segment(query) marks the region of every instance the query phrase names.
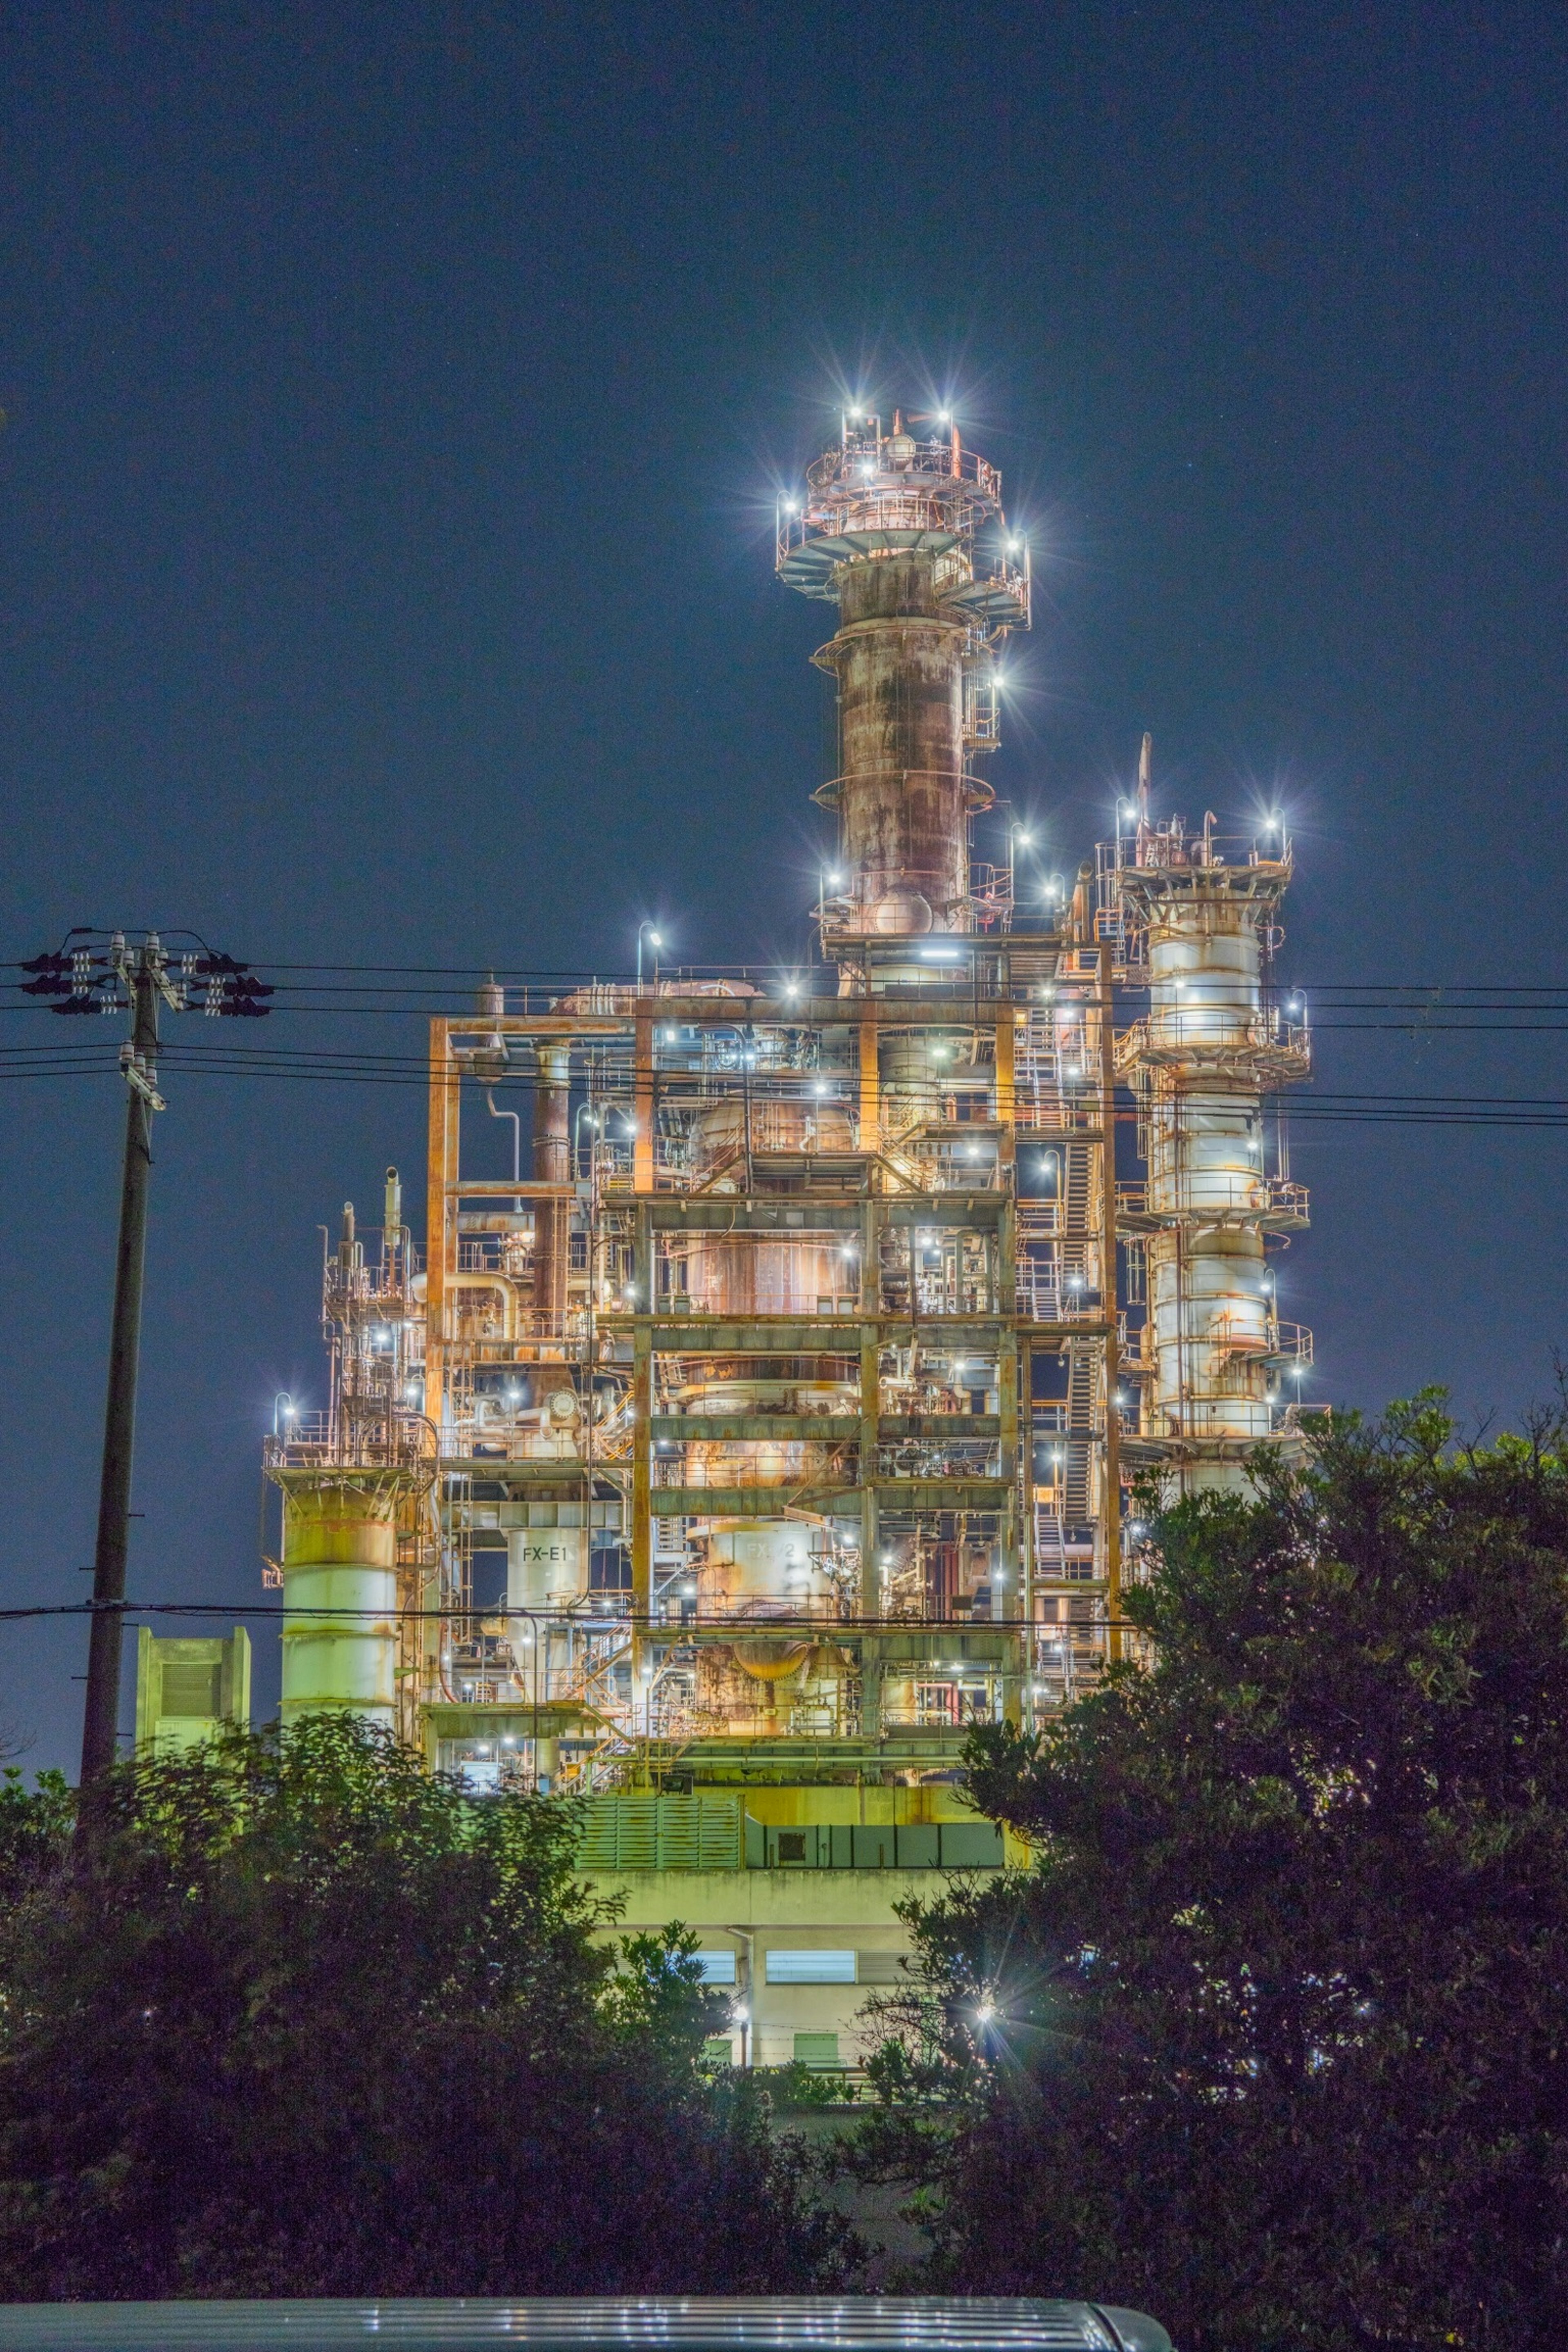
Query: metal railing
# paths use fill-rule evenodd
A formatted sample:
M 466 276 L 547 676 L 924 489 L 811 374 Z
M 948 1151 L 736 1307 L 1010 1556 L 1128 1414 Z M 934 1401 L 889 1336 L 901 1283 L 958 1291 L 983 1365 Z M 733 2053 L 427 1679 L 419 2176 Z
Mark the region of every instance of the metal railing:
M 433 1423 L 422 1414 L 395 1410 L 389 1415 L 358 1415 L 342 1410 L 335 1415 L 323 1413 L 296 1417 L 285 1431 L 264 1438 L 264 1466 L 268 1470 L 353 1467 L 430 1468 L 437 1452 L 437 1433 Z
M 1124 1076 L 1151 1062 L 1250 1063 L 1271 1071 L 1303 1072 L 1310 1066 L 1310 1032 L 1305 1025 L 1287 1023 L 1274 1011 L 1242 1012 L 1218 1004 L 1165 1008 L 1134 1022 L 1117 1034 L 1114 1051 L 1118 1076 Z

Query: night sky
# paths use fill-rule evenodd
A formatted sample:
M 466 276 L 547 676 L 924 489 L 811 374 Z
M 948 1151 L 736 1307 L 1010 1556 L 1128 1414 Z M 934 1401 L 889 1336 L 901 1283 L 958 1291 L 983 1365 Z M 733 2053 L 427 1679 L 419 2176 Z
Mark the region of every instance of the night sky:
M 1035 546 L 1037 628 L 1013 651 L 1007 745 L 989 773 L 1066 866 L 1100 836 L 1150 727 L 1162 810 L 1289 810 L 1299 861 L 1282 968 L 1318 1005 L 1319 1092 L 1564 1097 L 1563 1013 L 1508 1037 L 1500 1014 L 1326 1010 L 1346 985 L 1568 987 L 1563 936 L 1565 201 L 1568 17 L 1551 8 L 679 5 L 123 5 L 2 7 L 0 754 L 5 803 L 0 957 L 29 956 L 76 924 L 186 926 L 258 964 L 629 968 L 637 920 L 659 918 L 682 961 L 796 955 L 823 831 L 823 683 L 806 659 L 833 621 L 771 577 L 774 490 L 836 435 L 840 400 L 956 409 Z M 383 1165 L 422 1170 L 420 1087 L 171 1071 L 158 1133 L 132 1592 L 145 1599 L 258 1601 L 258 1445 L 279 1389 L 321 1402 L 318 1229 L 351 1194 L 374 1222 Z M 1316 1398 L 1365 1407 L 1440 1380 L 1466 1414 L 1513 1415 L 1551 1388 L 1553 1345 L 1568 1345 L 1558 1133 L 1300 1118 L 1293 1170 L 1313 1188 L 1314 1229 L 1280 1260 L 1280 1308 L 1317 1328 Z M 78 1036 L 2 989 L 5 1403 L 0 1607 L 82 1600 L 93 1529 L 123 1095 L 115 1076 L 17 1076 L 15 1049 Z M 74 1619 L 0 1625 L 0 1725 L 32 1739 L 26 1763 L 76 1762 L 86 1630 Z M 422 980 L 406 977 L 375 1018 L 318 989 L 224 1043 L 417 1054 Z M 277 1696 L 274 1637 L 257 1627 L 259 1709 Z

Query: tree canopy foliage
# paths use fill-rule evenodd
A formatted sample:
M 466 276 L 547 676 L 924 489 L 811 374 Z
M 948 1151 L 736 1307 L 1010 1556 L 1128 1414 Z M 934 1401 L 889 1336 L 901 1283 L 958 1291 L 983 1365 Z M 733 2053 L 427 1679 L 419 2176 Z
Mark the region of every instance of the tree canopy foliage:
M 1322 1435 L 1305 1470 L 1259 1466 L 1255 1496 L 1194 1499 L 1159 1516 L 1126 1611 L 1152 1647 L 1038 1735 L 983 1729 L 968 1759 L 976 1802 L 1036 1844 L 1037 1867 L 914 1912 L 924 1982 L 890 2006 L 897 2033 L 877 2063 L 887 2108 L 861 2139 L 858 2165 L 919 2179 L 935 2246 L 932 2283 L 994 2292 L 1076 2292 L 1157 2311 L 1184 2347 L 1271 2348 L 1555 2343 L 1568 2291 L 1568 1434 L 1560 1417 L 1485 1448 L 1459 1445 L 1435 1391 L 1367 1428 L 1350 1423 Z
M 71 1795 L 58 1780 L 0 1789 L 0 2296 L 14 2298 L 681 2291 L 756 2291 L 835 2281 L 843 2264 L 842 2226 L 809 2209 L 791 2150 L 772 2141 L 760 2103 L 700 2074 L 700 2043 L 719 2022 L 683 1934 L 605 1938 L 615 1914 L 574 1872 L 571 1811 L 543 1800 L 469 1797 L 389 1740 L 342 1717 L 316 1717 L 290 1733 L 241 1734 L 195 1755 L 123 1767 L 89 1843 L 71 1839 Z

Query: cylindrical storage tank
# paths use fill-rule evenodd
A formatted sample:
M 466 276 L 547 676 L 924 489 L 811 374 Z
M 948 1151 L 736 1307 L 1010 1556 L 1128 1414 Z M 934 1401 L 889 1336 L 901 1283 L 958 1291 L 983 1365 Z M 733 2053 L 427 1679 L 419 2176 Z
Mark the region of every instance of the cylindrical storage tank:
M 827 1591 L 826 1580 L 814 1569 L 808 1531 L 797 1523 L 764 1520 L 748 1524 L 731 1522 L 712 1528 L 709 1537 L 707 1601 L 721 1597 L 731 1602 L 768 1600 L 802 1605 Z
M 588 1589 L 588 1530 L 577 1528 L 526 1528 L 508 1530 L 508 1608 L 544 1612 L 564 1611 Z
M 880 1689 L 880 1714 L 883 1726 L 896 1725 L 907 1727 L 917 1723 L 919 1713 L 916 1677 L 905 1671 L 883 1670 Z
M 973 1032 L 966 1029 L 922 1027 L 919 1029 L 881 1031 L 878 1045 L 879 1072 L 888 1125 L 896 1133 L 921 1119 L 934 1123 L 942 1118 L 945 1100 L 953 1092 L 973 1094 L 990 1080 L 977 1069 Z
M 709 1234 L 692 1234 L 686 1244 L 686 1284 L 694 1312 L 811 1316 L 824 1310 L 822 1300 L 858 1297 L 860 1277 L 858 1252 L 816 1237 L 789 1241 Z
M 855 1129 L 850 1111 L 843 1102 L 810 1095 L 775 1095 L 766 1091 L 761 1080 L 748 1106 L 745 1097 L 732 1094 L 701 1107 L 693 1123 L 693 1148 L 696 1166 L 706 1170 L 721 1159 L 735 1162 L 746 1149 L 748 1137 L 752 1153 L 847 1150 L 854 1148 Z M 739 1190 L 738 1182 L 715 1185 L 714 1190 Z
M 395 1717 L 396 1632 L 395 1524 L 400 1482 L 384 1471 L 286 1472 L 279 1479 L 284 1490 L 281 1722 L 285 1727 L 310 1713 L 343 1710 L 391 1728 Z
M 688 1479 L 692 1487 L 745 1485 L 770 1486 L 815 1484 L 829 1475 L 833 1451 L 828 1444 L 812 1440 L 767 1440 L 754 1441 L 701 1440 L 689 1443 L 685 1450 Z

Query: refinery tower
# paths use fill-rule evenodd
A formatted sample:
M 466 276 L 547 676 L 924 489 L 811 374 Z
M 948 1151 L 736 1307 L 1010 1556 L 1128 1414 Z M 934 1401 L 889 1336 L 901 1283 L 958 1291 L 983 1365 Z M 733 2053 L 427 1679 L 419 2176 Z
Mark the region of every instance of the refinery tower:
M 625 1893 L 628 1921 L 690 1923 L 712 1982 L 734 1988 L 733 2061 L 853 2066 L 864 1985 L 891 1982 L 905 1937 L 893 1906 L 942 1870 L 1000 1865 L 1003 1838 L 965 1807 L 956 1777 L 968 1727 L 1039 1718 L 1087 1686 L 1119 1649 L 1126 1495 L 1140 1474 L 1187 1489 L 1237 1482 L 1259 1443 L 1289 1443 L 1308 1337 L 1277 1319 L 1268 1257 L 1307 1216 L 1283 1162 L 1276 1104 L 1308 1057 L 1268 980 L 1291 856 L 1279 828 L 1240 841 L 1150 813 L 1149 758 L 1114 834 L 1055 894 L 1016 891 L 1012 833 L 979 770 L 997 743 L 996 647 L 1030 624 L 1029 552 L 1005 523 L 999 475 L 959 439 L 853 415 L 778 515 L 778 578 L 832 609 L 837 625 L 816 658 L 837 689 L 837 771 L 815 795 L 837 824 L 824 862 L 813 956 L 796 970 L 683 971 L 557 993 L 500 985 L 431 1025 L 428 1172 L 418 1211 L 390 1170 L 378 1224 L 347 1211 L 324 1271 L 331 1406 L 270 1444 L 267 1470 L 280 1493 L 284 1718 L 340 1707 L 387 1725 L 479 1790 L 518 1786 L 586 1798 L 581 1869 Z M 975 833 L 1007 845 L 978 864 Z

